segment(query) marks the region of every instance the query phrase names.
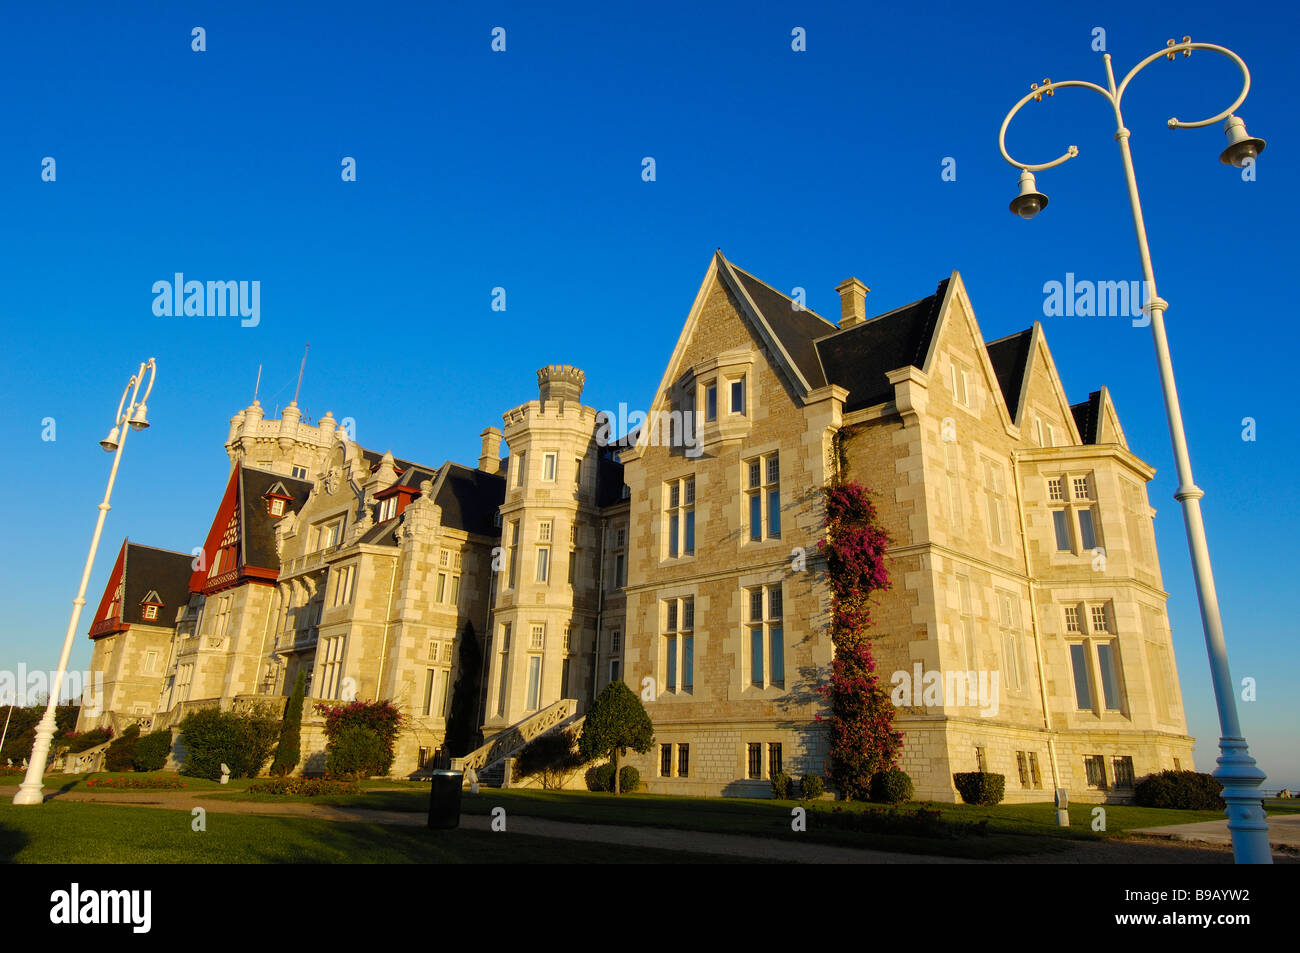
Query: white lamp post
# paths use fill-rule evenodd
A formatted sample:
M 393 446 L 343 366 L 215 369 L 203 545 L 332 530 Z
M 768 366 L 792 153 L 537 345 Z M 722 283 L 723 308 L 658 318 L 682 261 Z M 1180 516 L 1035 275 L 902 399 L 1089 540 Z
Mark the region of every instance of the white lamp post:
M 56 709 L 63 682 L 97 549 L 107 513 L 110 508 L 109 502 L 127 434 L 131 429 L 142 430 L 148 427 L 146 402 L 151 391 L 156 373 L 155 361 L 150 357 L 129 380 L 121 398 L 113 426 L 100 445 L 106 451 L 115 453 L 103 501 L 98 506 L 99 512 L 68 628 L 45 713 L 37 727 L 35 740 L 25 777 L 13 799 L 15 805 L 38 805 L 43 803 L 43 776 L 56 727 Z M 136 403 L 147 370 L 149 377 L 143 397 Z
M 1194 43 L 1186 36 L 1180 44 L 1169 39 L 1166 48 L 1143 59 L 1116 85 L 1109 53 L 1104 58 L 1108 89 L 1086 81 L 1044 82 L 1017 103 L 1004 119 L 999 133 L 999 147 L 1006 162 L 1021 170 L 1019 194 L 1011 204 L 1011 212 L 1030 219 L 1047 204 L 1046 196 L 1038 192 L 1032 173 L 1058 166 L 1079 153 L 1074 145 L 1053 161 L 1037 165 L 1019 162 L 1008 154 L 1004 140 L 1009 122 L 1022 107 L 1067 86 L 1086 88 L 1101 95 L 1112 106 L 1117 124 L 1115 137 L 1119 144 L 1144 276 L 1151 327 L 1179 483 L 1175 496 L 1182 506 L 1221 730 L 1220 755 L 1214 777 L 1221 782 L 1235 858 L 1238 863 L 1272 863 L 1260 788 L 1266 777 L 1251 757 L 1240 726 L 1200 505 L 1203 492 L 1194 483 L 1163 319 L 1168 304 L 1158 296 L 1129 144 L 1130 133 L 1121 113 L 1122 96 L 1135 74 L 1162 57 L 1173 61 L 1178 53 L 1190 57 L 1192 50 L 1209 50 L 1228 57 L 1240 68 L 1244 81 L 1242 91 L 1229 108 L 1210 118 L 1190 123 L 1171 118 L 1166 124 L 1172 129 L 1200 128 L 1225 120 L 1224 130 L 1230 141 L 1220 158 L 1224 163 L 1246 167 L 1263 150 L 1265 141 L 1249 137 L 1242 120 L 1233 114 L 1246 98 L 1250 87 L 1250 73 L 1243 60 L 1231 50 L 1214 44 Z

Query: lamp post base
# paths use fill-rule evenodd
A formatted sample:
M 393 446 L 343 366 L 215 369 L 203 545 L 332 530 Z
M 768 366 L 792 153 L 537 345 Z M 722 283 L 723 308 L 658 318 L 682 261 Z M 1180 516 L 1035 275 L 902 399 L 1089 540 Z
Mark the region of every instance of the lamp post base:
M 1224 737 L 1219 740 L 1221 754 L 1217 761 L 1219 766 L 1212 776 L 1223 785 L 1222 797 L 1226 803 L 1226 811 L 1235 860 L 1239 864 L 1273 864 L 1260 788 L 1266 777 L 1249 754 L 1245 738 Z
M 56 726 L 53 711 L 53 701 L 46 714 L 38 724 L 35 741 L 25 777 L 13 799 L 13 804 L 31 806 L 43 804 L 43 778 Z

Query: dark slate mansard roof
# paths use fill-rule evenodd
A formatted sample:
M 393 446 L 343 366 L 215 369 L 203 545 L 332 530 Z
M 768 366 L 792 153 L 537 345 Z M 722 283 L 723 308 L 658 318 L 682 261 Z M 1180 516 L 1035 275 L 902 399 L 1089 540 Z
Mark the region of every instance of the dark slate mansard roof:
M 187 604 L 190 595 L 189 580 L 193 570 L 193 556 L 128 542 L 124 566 L 125 584 L 123 602 L 121 609 L 121 621 L 126 624 L 169 625 L 174 621 L 178 608 Z M 156 591 L 163 605 L 157 620 L 145 620 L 142 600 L 152 591 Z
M 237 505 L 241 507 L 242 549 L 242 565 L 274 570 L 281 568 L 275 544 L 275 529 L 280 519 L 269 515 L 264 496 L 278 482 L 293 496 L 284 509 L 296 514 L 307 500 L 313 484 L 307 481 L 250 467 L 241 467 L 241 480 Z

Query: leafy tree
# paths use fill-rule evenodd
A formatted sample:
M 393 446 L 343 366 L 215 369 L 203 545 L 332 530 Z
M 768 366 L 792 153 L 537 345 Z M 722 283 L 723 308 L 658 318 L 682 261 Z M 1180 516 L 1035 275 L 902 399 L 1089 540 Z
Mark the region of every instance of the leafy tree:
M 282 722 L 280 736 L 271 770 L 273 774 L 283 777 L 290 773 L 297 767 L 301 754 L 300 744 L 302 712 L 304 702 L 306 679 L 306 669 L 300 669 Z
M 614 794 L 620 794 L 621 778 L 618 768 L 618 759 L 630 748 L 641 754 L 648 753 L 654 741 L 652 723 L 639 698 L 620 680 L 613 680 L 596 698 L 584 722 L 578 744 L 579 752 L 585 762 L 608 756 L 614 769 Z
M 521 750 L 514 763 L 514 779 L 519 780 L 534 774 L 539 775 L 543 790 L 560 789 L 584 762 L 574 749 L 576 739 L 571 728 L 567 727 L 559 730 L 547 732 L 533 739 Z
M 472 623 L 467 622 L 462 632 L 459 645 L 457 675 L 453 690 L 444 741 L 444 746 L 451 757 L 461 757 L 473 750 L 476 734 L 475 711 L 479 689 L 481 665 L 481 654 Z

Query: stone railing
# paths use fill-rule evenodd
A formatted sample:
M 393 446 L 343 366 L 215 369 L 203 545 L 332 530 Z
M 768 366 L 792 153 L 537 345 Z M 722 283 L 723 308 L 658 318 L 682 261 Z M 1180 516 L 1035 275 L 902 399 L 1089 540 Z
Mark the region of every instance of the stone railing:
M 77 753 L 68 752 L 64 758 L 63 773 L 79 774 L 103 771 L 106 752 L 112 741 L 109 741 Z M 57 762 L 52 768 L 57 771 Z
M 480 771 L 487 765 L 504 759 L 516 753 L 534 738 L 572 718 L 577 710 L 577 699 L 561 699 L 499 733 L 482 746 L 463 757 L 450 759 L 452 770 L 465 771 L 469 770 Z
M 296 574 L 313 571 L 323 567 L 328 551 L 320 550 L 287 560 L 282 566 L 280 576 L 282 580 Z

